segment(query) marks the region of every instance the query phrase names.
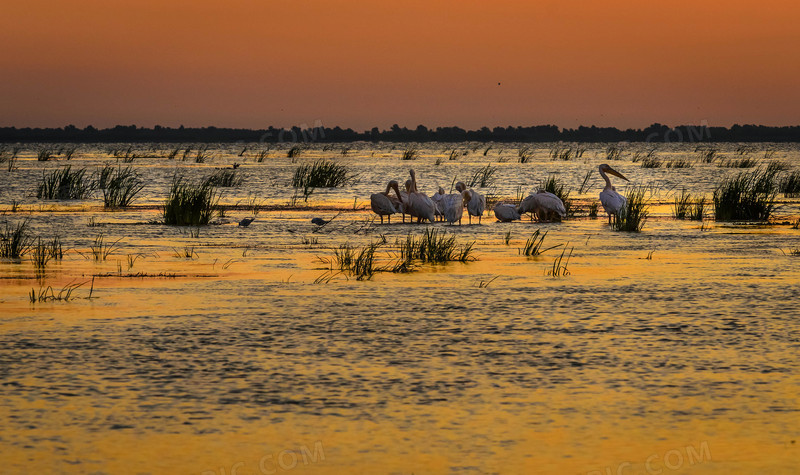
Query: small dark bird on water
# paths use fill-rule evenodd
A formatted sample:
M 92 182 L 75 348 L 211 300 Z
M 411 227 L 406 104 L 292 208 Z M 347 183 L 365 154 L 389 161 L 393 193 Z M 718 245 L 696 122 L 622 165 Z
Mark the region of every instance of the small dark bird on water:
M 255 219 L 254 217 L 246 217 L 241 220 L 238 225 L 241 227 L 246 227 L 250 225 Z
M 330 221 L 327 221 L 321 218 L 318 217 L 316 218 L 311 219 L 311 223 L 321 226 L 326 224 Z

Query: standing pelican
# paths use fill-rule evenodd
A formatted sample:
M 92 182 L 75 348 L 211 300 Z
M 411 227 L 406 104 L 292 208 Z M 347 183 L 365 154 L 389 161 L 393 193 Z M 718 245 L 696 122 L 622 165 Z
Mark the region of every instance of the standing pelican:
M 426 195 L 418 191 L 415 174 L 414 170 L 410 170 L 411 182 L 406 208 L 406 212 L 413 217 L 417 217 L 419 223 L 424 219 L 429 221 L 430 223 L 434 223 L 435 219 L 435 211 L 436 207 L 433 201 Z
M 469 218 L 469 222 L 471 225 L 471 216 L 477 216 L 480 224 L 482 215 L 486 207 L 486 201 L 485 196 L 472 189 L 467 190 L 466 186 L 463 182 L 459 182 L 456 184 L 456 188 L 464 197 L 464 201 L 466 204 Z
M 452 193 L 450 194 L 444 194 L 441 199 L 442 213 L 444 220 L 451 224 L 457 221 L 461 224 L 461 220 L 463 216 L 463 212 L 464 208 L 463 204 L 464 200 L 462 193 Z
M 616 218 L 617 214 L 626 206 L 626 198 L 619 194 L 611 184 L 609 177 L 606 174 L 606 172 L 623 179 L 629 181 L 625 176 L 613 169 L 608 164 L 601 164 L 599 167 L 599 172 L 606 184 L 603 190 L 599 195 L 601 203 L 609 218 L 609 223 L 611 225 L 612 215 Z
M 566 217 L 566 210 L 563 201 L 555 194 L 539 189 L 536 193 L 532 193 L 521 202 L 517 210 L 520 214 L 531 213 L 537 216 L 540 221 L 553 220 L 557 214 L 560 219 Z
M 498 221 L 505 222 L 510 222 L 515 220 L 519 220 L 521 217 L 515 206 L 510 204 L 498 203 L 494 208 L 494 214 Z
M 379 216 L 383 225 L 383 217 L 387 216 L 389 224 L 391 221 L 391 215 L 402 211 L 403 200 L 399 190 L 397 181 L 393 180 L 388 183 L 385 191 L 380 193 L 371 194 L 371 209 Z M 397 199 L 390 198 L 389 193 L 393 188 L 397 195 Z
M 444 189 L 439 186 L 437 192 L 432 195 L 431 198 L 434 203 L 436 207 L 435 211 L 435 215 L 440 218 L 442 218 L 444 214 L 444 207 L 443 200 L 446 195 Z

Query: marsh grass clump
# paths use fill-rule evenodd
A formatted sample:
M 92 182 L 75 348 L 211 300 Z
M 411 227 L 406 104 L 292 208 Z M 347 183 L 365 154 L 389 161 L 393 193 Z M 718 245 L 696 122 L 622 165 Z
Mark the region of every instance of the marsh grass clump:
M 107 208 L 121 208 L 129 206 L 135 197 L 144 187 L 144 183 L 134 171 L 131 167 L 122 168 L 121 166 L 115 169 L 110 166 L 105 166 L 98 174 L 97 187 L 102 190 L 104 205 Z
M 462 245 L 458 244 L 455 236 L 434 228 L 427 228 L 419 238 L 409 233 L 405 241 L 400 243 L 400 250 L 401 260 L 405 262 L 418 261 L 425 263 L 443 263 L 453 261 L 464 262 L 475 260 L 472 254 L 475 240 Z
M 401 160 L 415 160 L 418 158 L 419 154 L 418 150 L 417 150 L 413 148 L 408 148 L 403 151 L 401 155 Z M 453 159 L 452 156 L 452 152 L 451 155 L 451 160 Z
M 237 173 L 235 169 L 222 169 L 215 172 L 204 180 L 204 184 L 214 187 L 238 187 L 242 185 L 243 180 Z
M 547 248 L 543 248 L 543 242 L 548 232 L 541 233 L 541 229 L 537 229 L 526 242 L 523 248 L 519 249 L 520 254 L 530 257 L 537 256 L 545 252 L 558 246 L 558 245 Z
M 783 161 L 774 160 L 769 162 L 766 168 L 767 171 L 776 172 L 785 171 L 789 169 L 790 167 L 788 163 Z
M 38 272 L 44 270 L 47 264 L 52 258 L 49 246 L 46 242 L 43 242 L 41 237 L 37 237 L 36 243 L 32 245 L 31 260 Z
M 697 148 L 696 151 L 698 153 L 700 160 L 704 163 L 708 164 L 713 162 L 717 158 L 718 149 L 711 147 L 713 148 Z
M 684 169 L 693 167 L 693 164 L 688 158 L 683 157 L 672 160 L 665 162 L 665 167 L 667 168 Z
M 47 148 L 43 148 L 38 151 L 37 156 L 37 160 L 40 161 L 48 161 L 54 158 L 55 154 L 54 150 Z
M 212 158 L 211 154 L 207 152 L 209 151 L 207 146 L 202 148 L 198 148 L 194 159 L 195 163 L 201 164 L 206 162 Z
M 566 254 L 567 246 L 570 243 L 567 243 L 559 256 L 560 257 L 555 258 L 551 269 L 547 270 L 546 275 L 556 278 L 570 275 L 570 271 L 568 269 L 568 263 L 570 259 L 574 249 L 574 247 L 570 248 L 569 254 Z
M 605 152 L 607 160 L 617 160 L 622 157 L 623 149 L 615 145 L 610 145 L 612 146 L 607 147 Z
M 729 159 L 722 161 L 718 162 L 718 167 L 723 168 L 753 168 L 759 165 L 759 160 L 754 158 L 747 157 L 740 159 Z
M 662 161 L 655 156 L 648 155 L 641 158 L 640 163 L 641 168 L 660 168 L 662 165 Z
M 269 151 L 270 150 L 267 149 L 256 152 L 255 157 L 255 161 L 259 163 L 262 163 L 267 158 L 269 154 Z
M 108 256 L 119 249 L 118 243 L 122 240 L 122 237 L 113 242 L 106 241 L 103 233 L 99 233 L 95 238 L 94 243 L 90 245 L 90 249 L 92 256 L 95 261 L 103 261 L 107 260 Z
M 702 197 L 695 198 L 695 200 L 690 207 L 688 215 L 688 219 L 697 221 L 701 221 L 704 219 L 706 206 L 707 203 L 706 198 L 701 196 Z
M 298 157 L 302 150 L 300 146 L 295 145 L 290 148 L 287 152 L 287 158 L 293 158 Z
M 526 163 L 533 158 L 533 154 L 531 150 L 531 147 L 527 146 L 522 146 L 518 151 L 518 162 L 522 164 Z
M 332 161 L 319 160 L 311 164 L 302 165 L 295 170 L 291 183 L 292 187 L 305 189 L 316 188 L 330 188 L 343 186 L 351 182 L 354 178 L 344 165 L 337 164 Z
M 612 225 L 614 230 L 626 232 L 640 232 L 644 225 L 649 214 L 648 210 L 649 206 L 646 204 L 645 195 L 647 187 L 641 186 L 634 186 L 627 189 L 626 204 L 618 213 Z
M 198 184 L 184 182 L 183 178 L 175 176 L 173 180 L 172 186 L 164 208 L 164 224 L 173 225 L 198 226 L 208 224 L 217 204 L 218 198 L 214 187 L 202 182 Z
M 775 173 L 765 170 L 756 170 L 751 172 L 741 172 L 735 176 L 724 179 L 717 187 L 714 192 L 713 199 L 715 210 L 715 220 L 720 221 L 753 220 L 760 221 L 768 220 L 773 210 L 778 187 Z
M 673 203 L 673 217 L 677 219 L 685 219 L 690 210 L 692 197 L 689 192 L 688 194 L 685 188 L 681 190 L 681 194 L 676 196 Z
M 468 188 L 478 187 L 483 188 L 491 186 L 495 182 L 494 175 L 498 169 L 488 164 L 485 166 L 480 168 L 473 173 L 471 177 L 467 180 L 466 184 Z
M 787 197 L 794 197 L 800 195 L 800 171 L 794 171 L 784 176 L 779 185 L 779 191 Z
M 32 243 L 32 238 L 28 232 L 28 221 L 26 219 L 11 227 L 8 221 L 5 222 L 4 229 L 0 236 L 0 257 L 13 258 L 19 258 L 30 250 Z
M 69 200 L 78 199 L 84 199 L 88 197 L 94 189 L 94 184 L 90 178 L 86 173 L 86 169 L 80 169 L 73 171 L 70 165 L 63 168 L 51 171 L 50 173 L 44 172 L 36 193 L 37 198 L 44 199 Z
M 70 283 L 66 285 L 56 294 L 52 287 L 53 286 L 42 287 L 37 291 L 32 288 L 29 294 L 29 299 L 31 303 L 36 303 L 60 301 L 67 302 L 76 298 L 72 294 L 79 288 L 87 283 L 88 282 L 74 283 Z M 92 279 L 92 288 L 89 293 L 89 299 L 92 299 L 93 281 Z
M 350 273 L 355 276 L 357 280 L 368 280 L 372 278 L 375 273 L 384 270 L 376 266 L 375 253 L 382 243 L 378 242 L 373 242 L 360 249 L 353 247 L 348 244 L 344 244 L 334 251 L 334 261 L 339 269 Z

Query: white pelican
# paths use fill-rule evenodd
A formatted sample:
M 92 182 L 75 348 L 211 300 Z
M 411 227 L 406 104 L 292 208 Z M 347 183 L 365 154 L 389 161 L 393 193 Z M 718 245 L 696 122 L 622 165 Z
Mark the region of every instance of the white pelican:
M 456 185 L 456 189 L 463 194 L 467 209 L 469 218 L 469 223 L 471 224 L 471 216 L 477 216 L 480 224 L 482 215 L 486 207 L 486 201 L 485 196 L 472 189 L 467 190 L 466 185 L 462 182 L 458 182 Z
M 434 202 L 436 207 L 435 211 L 435 215 L 441 218 L 444 214 L 444 209 L 442 201 L 445 195 L 445 191 L 442 187 L 438 187 L 438 191 L 431 196 L 432 201 Z
M 540 221 L 552 220 L 556 214 L 561 218 L 566 217 L 566 210 L 563 201 L 555 194 L 539 189 L 536 193 L 532 193 L 521 202 L 517 210 L 521 215 L 527 213 L 535 214 Z
M 606 184 L 603 190 L 599 195 L 601 203 L 609 218 L 609 224 L 611 224 L 612 216 L 616 217 L 619 212 L 626 206 L 626 198 L 619 194 L 611 184 L 610 180 L 606 173 L 608 173 L 628 181 L 630 181 L 620 173 L 613 169 L 608 164 L 601 164 L 599 167 L 599 172 Z
M 463 204 L 464 200 L 462 193 L 452 193 L 443 195 L 441 202 L 444 220 L 451 224 L 457 221 L 461 224 L 461 220 L 463 216 L 463 212 L 464 208 Z
M 414 170 L 410 170 L 411 180 L 410 190 L 408 194 L 408 198 L 406 208 L 406 212 L 413 217 L 417 217 L 419 223 L 424 219 L 429 221 L 430 223 L 434 223 L 435 219 L 435 211 L 436 207 L 433 201 L 426 195 L 418 191 L 415 174 Z
M 383 217 L 387 216 L 389 224 L 391 221 L 391 215 L 402 211 L 402 205 L 403 201 L 399 190 L 397 181 L 393 180 L 388 183 L 385 191 L 380 193 L 371 194 L 371 210 L 380 216 L 381 224 L 383 224 Z M 397 195 L 397 199 L 392 199 L 389 195 L 390 190 L 394 189 Z
M 519 220 L 521 217 L 515 206 L 510 204 L 498 203 L 494 208 L 494 214 L 498 221 L 505 222 L 510 222 L 515 220 Z

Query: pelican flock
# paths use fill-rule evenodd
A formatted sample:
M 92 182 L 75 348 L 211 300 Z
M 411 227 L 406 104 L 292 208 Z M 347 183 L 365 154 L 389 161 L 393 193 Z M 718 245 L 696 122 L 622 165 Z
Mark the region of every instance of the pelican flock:
M 394 180 L 389 181 L 384 191 L 370 195 L 372 211 L 380 217 L 382 223 L 385 215 L 391 224 L 391 214 L 402 214 L 404 223 L 406 213 L 420 222 L 434 223 L 438 218 L 450 224 L 461 223 L 466 208 L 470 225 L 473 216 L 478 218 L 478 225 L 486 209 L 486 196 L 473 189 L 469 189 L 464 182 L 456 182 L 456 193 L 447 193 L 440 185 L 431 197 L 420 191 L 415 170 L 409 170 L 409 178 L 405 183 L 405 191 L 401 191 L 398 182 Z M 537 188 L 516 205 L 505 203 L 497 203 L 492 210 L 498 222 L 509 222 L 520 220 L 523 215 L 530 213 L 532 218 L 542 222 L 561 221 L 567 217 L 567 211 L 563 201 L 555 194 Z M 617 192 L 610 180 L 609 174 L 629 182 L 626 177 L 606 164 L 598 166 L 599 173 L 605 182 L 605 186 L 599 195 L 602 206 L 609 218 L 609 223 L 626 207 L 626 198 Z

